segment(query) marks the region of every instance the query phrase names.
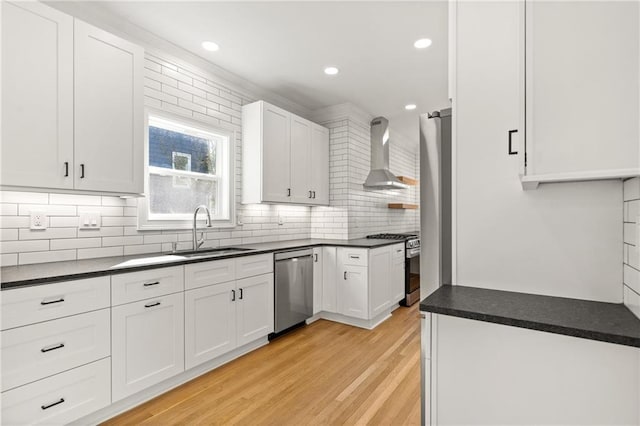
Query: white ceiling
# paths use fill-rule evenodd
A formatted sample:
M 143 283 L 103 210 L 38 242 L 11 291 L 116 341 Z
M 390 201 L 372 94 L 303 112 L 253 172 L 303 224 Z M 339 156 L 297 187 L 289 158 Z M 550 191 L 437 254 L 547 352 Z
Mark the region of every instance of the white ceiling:
M 112 14 L 154 34 L 270 91 L 277 93 L 311 110 L 347 102 L 352 103 L 373 115 L 384 115 L 389 119 L 392 128 L 412 144 L 418 144 L 418 114 L 447 106 L 447 1 L 325 2 L 183 2 L 145 1 L 140 2 L 95 2 L 91 6 L 100 8 L 102 13 Z M 413 48 L 414 40 L 424 37 L 432 39 L 433 45 L 423 51 Z M 220 44 L 219 52 L 206 52 L 200 45 L 206 39 Z M 341 70 L 338 76 L 326 76 L 322 69 L 328 65 L 335 65 Z M 418 107 L 413 113 L 403 110 L 406 103 L 415 103 Z

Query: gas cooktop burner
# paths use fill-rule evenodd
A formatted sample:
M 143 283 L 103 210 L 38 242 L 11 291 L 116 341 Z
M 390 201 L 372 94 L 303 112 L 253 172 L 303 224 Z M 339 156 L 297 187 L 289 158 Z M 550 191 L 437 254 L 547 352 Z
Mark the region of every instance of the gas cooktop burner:
M 417 234 L 408 233 L 404 234 L 400 233 L 382 233 L 380 234 L 369 235 L 365 238 L 370 239 L 382 239 L 401 240 L 405 240 L 413 238 L 417 238 Z

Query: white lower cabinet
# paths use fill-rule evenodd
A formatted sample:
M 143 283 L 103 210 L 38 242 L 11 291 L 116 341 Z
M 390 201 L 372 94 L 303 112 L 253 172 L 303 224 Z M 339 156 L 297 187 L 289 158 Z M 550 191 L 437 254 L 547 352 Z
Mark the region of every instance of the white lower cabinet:
M 112 348 L 113 370 L 112 374 L 113 394 L 113 401 L 119 400 L 184 371 L 184 293 L 180 292 L 119 306 L 112 308 Z
M 326 312 L 333 313 L 337 313 L 337 247 L 323 247 L 322 272 L 322 310 Z
M 110 356 L 110 309 L 101 310 L 3 331 L 0 335 L 2 354 L 2 392 L 61 372 Z
M 370 296 L 369 311 L 369 318 L 373 318 L 387 310 L 391 306 L 392 286 L 391 275 L 392 255 L 390 247 L 383 247 L 376 249 L 369 250 L 369 267 L 370 281 L 369 292 Z
M 212 285 L 185 292 L 185 368 L 189 369 L 204 362 L 211 360 L 234 349 L 237 344 L 237 330 L 235 292 L 236 287 L 235 281 Z
M 368 278 L 368 272 L 367 267 L 346 265 L 340 264 L 340 270 L 342 275 L 337 281 L 337 312 L 343 315 L 356 318 L 365 319 L 369 319 Z
M 401 301 L 406 296 L 405 291 L 405 248 L 401 245 L 393 245 L 391 251 L 392 251 L 391 270 L 391 285 L 390 287 L 392 296 L 391 301 L 392 304 Z
M 313 249 L 313 313 L 314 315 L 322 311 L 323 302 L 322 298 L 323 294 L 323 247 L 318 247 Z
M 238 325 L 237 345 L 240 346 L 265 336 L 274 331 L 274 279 L 273 274 L 265 274 L 257 276 L 243 279 L 236 282 L 238 293 L 237 315 Z
M 100 360 L 29 384 L 3 393 L 2 398 L 2 424 L 6 425 L 59 424 L 66 424 L 78 419 L 109 405 L 111 401 L 111 383 L 110 358 Z

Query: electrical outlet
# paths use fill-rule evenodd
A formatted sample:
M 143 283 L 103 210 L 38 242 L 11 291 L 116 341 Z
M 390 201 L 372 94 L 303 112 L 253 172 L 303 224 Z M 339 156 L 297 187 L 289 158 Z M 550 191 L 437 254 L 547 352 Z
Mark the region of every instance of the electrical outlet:
M 30 230 L 42 230 L 47 229 L 47 217 L 45 213 L 41 211 L 30 211 Z

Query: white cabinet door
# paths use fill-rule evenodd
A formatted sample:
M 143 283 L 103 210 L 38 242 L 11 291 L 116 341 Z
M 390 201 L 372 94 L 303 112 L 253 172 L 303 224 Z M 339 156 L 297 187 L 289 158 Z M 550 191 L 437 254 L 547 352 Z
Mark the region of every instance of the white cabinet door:
M 178 293 L 146 300 L 112 308 L 112 373 L 113 401 L 117 401 L 184 371 L 184 293 Z
M 22 2 L 14 3 L 2 2 L 2 154 L 0 164 L 2 185 L 26 186 L 48 188 L 73 188 L 73 18 L 39 2 Z
M 368 287 L 367 267 L 345 265 L 341 265 L 339 269 L 341 276 L 339 276 L 337 283 L 337 303 L 338 313 L 346 316 L 364 319 L 369 319 Z
M 392 262 L 391 255 L 391 246 L 386 246 L 380 248 L 369 250 L 369 293 L 370 297 L 369 310 L 369 318 L 373 318 L 387 310 L 390 307 L 392 294 L 391 289 L 391 266 Z
M 316 205 L 329 205 L 329 130 L 322 126 L 312 123 L 311 156 L 311 176 L 310 180 L 313 193 L 312 203 Z
M 236 336 L 237 332 L 236 319 L 236 306 L 237 296 L 235 281 L 222 284 L 217 284 L 191 290 L 185 291 L 185 368 L 188 369 L 219 356 L 232 350 L 236 347 Z
M 337 251 L 337 247 L 323 247 L 322 272 L 323 270 L 322 281 L 322 310 L 328 312 L 337 313 L 337 279 L 338 278 Z
M 263 102 L 262 121 L 262 165 L 263 169 L 262 184 L 262 200 L 268 202 L 289 202 L 291 193 L 290 178 L 290 137 L 291 129 L 290 124 L 291 114 L 286 111 L 269 104 Z
M 322 300 L 323 290 L 323 247 L 317 247 L 313 249 L 313 313 L 314 315 L 318 313 L 323 310 L 322 308 L 323 304 Z
M 122 193 L 143 193 L 143 147 L 144 139 L 143 92 L 143 49 L 127 41 L 80 21 L 76 20 L 74 41 L 75 51 L 74 65 L 75 81 L 75 189 L 106 191 Z
M 298 116 L 292 115 L 291 120 L 291 174 L 290 178 L 291 184 L 291 197 L 290 201 L 294 203 L 307 204 L 312 203 L 311 161 L 312 123 Z
M 405 250 L 403 245 L 394 245 L 392 248 L 391 279 L 391 304 L 396 303 L 402 300 L 405 296 Z
M 266 336 L 274 331 L 274 283 L 273 274 L 262 275 L 243 279 L 236 282 L 237 290 L 237 324 L 238 330 L 237 345 L 240 346 Z

